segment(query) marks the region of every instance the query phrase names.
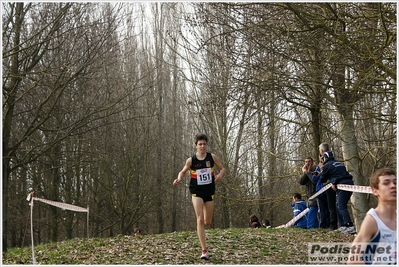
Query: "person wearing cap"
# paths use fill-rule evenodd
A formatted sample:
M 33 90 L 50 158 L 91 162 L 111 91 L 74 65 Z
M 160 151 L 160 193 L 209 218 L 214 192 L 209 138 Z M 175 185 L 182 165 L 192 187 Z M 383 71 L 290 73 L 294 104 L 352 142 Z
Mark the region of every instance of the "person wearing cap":
M 356 230 L 354 226 L 348 210 L 348 206 L 347 205 L 352 193 L 351 191 L 341 190 L 337 188 L 337 184 L 342 184 L 353 185 L 354 183 L 352 175 L 348 171 L 343 163 L 334 159 L 334 155 L 332 151 L 325 151 L 321 158 L 323 163 L 319 164 L 321 170 L 320 177 L 320 181 L 323 183 L 330 181 L 332 185 L 332 189 L 336 192 L 337 208 L 338 222 L 339 226 L 338 230 L 346 234 L 355 234 Z
M 330 187 L 324 192 L 318 196 L 318 202 L 320 213 L 320 228 L 329 228 L 330 230 L 334 230 L 338 229 L 338 219 L 336 203 L 336 192 Z M 322 162 L 322 157 L 325 152 L 330 151 L 329 144 L 327 143 L 321 143 L 319 146 L 319 163 L 316 167 L 316 171 L 312 177 L 312 179 L 316 184 L 316 189 L 317 191 L 329 183 L 321 183 L 319 175 L 321 172 L 320 166 Z

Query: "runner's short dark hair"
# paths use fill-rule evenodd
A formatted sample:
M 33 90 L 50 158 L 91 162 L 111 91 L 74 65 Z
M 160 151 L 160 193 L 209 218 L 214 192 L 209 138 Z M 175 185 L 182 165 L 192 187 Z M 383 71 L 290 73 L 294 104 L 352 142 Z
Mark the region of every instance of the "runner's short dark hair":
M 206 135 L 202 133 L 200 133 L 196 135 L 194 139 L 195 143 L 196 146 L 198 144 L 196 143 L 200 140 L 206 140 L 204 141 L 208 142 L 208 139 Z

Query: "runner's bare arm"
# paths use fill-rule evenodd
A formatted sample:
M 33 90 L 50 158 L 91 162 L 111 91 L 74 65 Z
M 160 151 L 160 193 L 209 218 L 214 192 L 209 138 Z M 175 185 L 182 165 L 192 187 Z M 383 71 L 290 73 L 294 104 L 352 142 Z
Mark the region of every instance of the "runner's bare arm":
M 215 163 L 215 164 L 219 170 L 219 173 L 215 176 L 215 180 L 216 182 L 220 182 L 224 176 L 226 171 L 226 170 L 220 161 L 218 157 L 214 154 L 212 154 L 213 159 Z
M 192 164 L 192 159 L 191 157 L 187 159 L 185 164 L 183 168 L 179 173 L 177 179 L 174 180 L 173 183 L 174 186 L 178 185 L 183 178 L 184 178 L 187 172 L 190 168 Z
M 367 214 L 365 218 L 362 223 L 360 230 L 353 241 L 351 247 L 355 246 L 356 245 L 360 245 L 365 246 L 376 234 L 378 230 L 378 228 L 377 224 L 375 220 L 371 215 Z M 349 252 L 347 264 L 365 264 L 365 262 L 363 261 L 356 260 L 354 259 L 359 259 L 361 255 L 356 255 L 359 257 L 353 257 L 356 256 L 352 251 Z M 360 249 L 356 251 L 363 251 L 366 249 L 363 247 Z

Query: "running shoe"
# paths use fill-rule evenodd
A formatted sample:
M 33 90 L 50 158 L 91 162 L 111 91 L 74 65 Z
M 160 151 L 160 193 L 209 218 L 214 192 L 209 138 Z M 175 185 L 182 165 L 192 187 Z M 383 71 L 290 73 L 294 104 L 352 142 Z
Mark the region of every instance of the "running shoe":
M 207 250 L 203 250 L 202 252 L 201 259 L 203 259 L 208 260 L 209 258 L 209 256 Z
M 356 232 L 356 230 L 354 226 L 349 226 L 351 227 L 347 227 L 346 230 L 345 230 L 341 233 L 348 234 L 355 234 Z
M 333 231 L 339 232 L 343 232 L 342 233 L 346 231 L 347 227 L 346 226 L 342 226 L 337 229 Z

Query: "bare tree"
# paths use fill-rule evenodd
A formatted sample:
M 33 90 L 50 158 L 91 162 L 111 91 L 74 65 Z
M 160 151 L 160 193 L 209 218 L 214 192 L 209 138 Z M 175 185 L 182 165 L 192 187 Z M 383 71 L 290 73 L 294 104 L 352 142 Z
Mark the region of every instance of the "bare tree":
M 102 104 L 101 89 L 94 94 L 80 94 L 79 85 L 83 88 L 103 57 L 111 47 L 102 45 L 113 33 L 116 27 L 116 21 L 112 19 L 102 23 L 88 4 L 60 3 L 7 3 L 3 5 L 5 9 L 3 37 L 3 153 L 3 215 L 3 235 L 4 249 L 7 249 L 7 237 L 8 205 L 10 197 L 7 193 L 8 183 L 11 173 L 20 168 L 27 168 L 30 163 L 43 159 L 43 163 L 48 169 L 48 175 L 33 177 L 35 190 L 41 191 L 42 186 L 50 189 L 41 192 L 58 201 L 61 175 L 62 143 L 71 136 L 90 130 L 91 123 L 102 117 L 105 110 L 115 107 L 120 98 L 116 98 L 107 105 Z M 52 239 L 55 240 L 56 220 L 54 222 Z M 53 209 L 53 215 L 57 215 L 57 211 Z
M 253 50 L 275 55 L 277 63 L 269 69 L 263 68 L 263 72 L 256 72 L 257 77 L 270 77 L 272 84 L 276 84 L 276 95 L 288 104 L 292 104 L 291 108 L 286 107 L 287 115 L 291 112 L 297 115 L 295 119 L 282 115 L 275 109 L 266 114 L 277 121 L 284 121 L 300 130 L 290 138 L 290 148 L 284 148 L 281 152 L 289 151 L 290 159 L 286 158 L 288 162 L 297 158 L 302 162 L 303 157 L 312 154 L 317 157 L 317 146 L 323 139 L 331 142 L 338 155 L 350 146 L 355 147 L 359 146 L 354 141 L 354 125 L 342 124 L 339 128 L 337 122 L 348 122 L 354 119 L 346 111 L 352 112 L 355 106 L 344 106 L 353 100 L 353 88 L 348 89 L 346 79 L 343 86 L 337 86 L 338 67 L 347 65 L 350 70 L 355 66 L 352 62 L 358 58 L 368 58 L 356 46 L 357 41 L 349 41 L 357 35 L 347 31 L 337 34 L 335 29 L 340 25 L 353 25 L 357 29 L 376 29 L 376 25 L 385 25 L 381 28 L 382 36 L 387 36 L 388 43 L 381 43 L 376 50 L 376 43 L 370 44 L 373 49 L 367 49 L 363 51 L 384 51 L 387 56 L 391 54 L 390 43 L 393 39 L 389 37 L 392 27 L 390 18 L 389 5 L 367 5 L 297 4 L 226 4 L 198 5 L 199 13 L 203 19 L 203 24 L 193 23 L 195 26 L 214 25 L 222 29 L 227 24 L 230 30 L 223 32 L 207 31 L 195 37 L 198 44 L 197 49 L 192 45 L 185 45 L 192 50 L 210 52 L 210 48 L 223 35 L 225 39 L 241 32 L 249 46 Z M 382 19 L 384 23 L 369 25 L 358 23 L 352 19 L 348 20 L 351 14 L 374 11 L 376 15 L 371 17 L 379 18 L 377 9 L 384 10 Z M 349 160 L 347 166 L 354 175 L 357 184 L 362 184 L 361 165 L 355 163 L 349 164 Z M 251 52 L 251 57 L 245 58 L 244 62 L 254 62 L 254 64 L 247 64 L 247 68 L 257 69 L 262 58 L 259 54 Z M 359 80 L 359 85 L 371 80 L 359 79 L 363 70 L 358 67 L 354 73 L 358 73 L 352 83 Z M 344 154 L 347 159 L 359 158 L 358 152 L 352 150 L 352 156 Z M 358 91 L 356 103 L 361 102 L 363 94 Z M 224 58 L 221 52 L 212 57 L 213 61 L 217 58 Z M 364 211 L 364 201 L 359 201 L 358 208 Z M 245 20 L 241 19 L 247 14 L 253 14 L 251 19 Z M 310 148 L 301 144 L 309 141 L 314 146 Z M 265 34 L 266 30 L 274 32 L 275 36 Z M 261 168 L 261 154 L 259 154 L 258 168 Z M 235 62 L 236 68 L 247 69 Z M 379 63 L 373 66 L 380 66 L 383 71 L 386 67 Z M 217 83 L 208 85 L 209 88 L 217 87 Z M 224 48 L 224 50 L 234 53 L 233 49 Z M 370 69 L 370 65 L 363 65 L 365 70 Z M 355 171 L 351 166 L 357 166 L 359 171 Z M 266 81 L 258 79 L 258 85 Z M 391 76 L 387 70 L 388 83 Z M 269 71 L 277 75 L 266 75 Z M 203 56 L 205 61 L 209 61 L 207 56 Z M 367 15 L 364 21 L 370 21 Z M 276 143 L 282 143 L 281 137 Z M 260 143 L 253 150 L 260 148 Z M 360 211 L 358 217 L 363 217 Z M 247 86 L 246 90 L 254 87 Z M 275 40 L 274 44 L 268 40 Z M 207 9 L 202 6 L 212 7 Z M 336 125 L 333 129 L 330 125 Z
M 210 149 L 219 155 L 228 172 L 223 183 L 217 187 L 214 227 L 247 227 L 250 212 L 271 219 L 274 226 L 288 221 L 293 216 L 288 202 L 290 193 L 304 189 L 297 182 L 304 156 L 318 156 L 317 146 L 322 140 L 330 143 L 338 159 L 342 159 L 354 176 L 356 184 L 368 185 L 367 175 L 380 166 L 396 166 L 396 5 L 392 3 L 84 3 L 9 3 L 3 4 L 3 248 L 23 244 L 23 233 L 27 217 L 26 193 L 31 187 L 38 196 L 90 207 L 90 225 L 87 230 L 84 216 L 37 204 L 34 234 L 39 242 L 55 241 L 61 238 L 86 235 L 103 237 L 130 233 L 134 226 L 148 233 L 195 229 L 195 222 L 187 186 L 174 188 L 171 184 L 187 157 L 193 153 L 192 138 L 197 132 L 206 132 L 210 138 Z M 363 194 L 354 193 L 352 203 L 357 225 L 361 222 L 367 207 L 374 204 Z M 178 220 L 181 216 L 194 218 L 188 223 Z

